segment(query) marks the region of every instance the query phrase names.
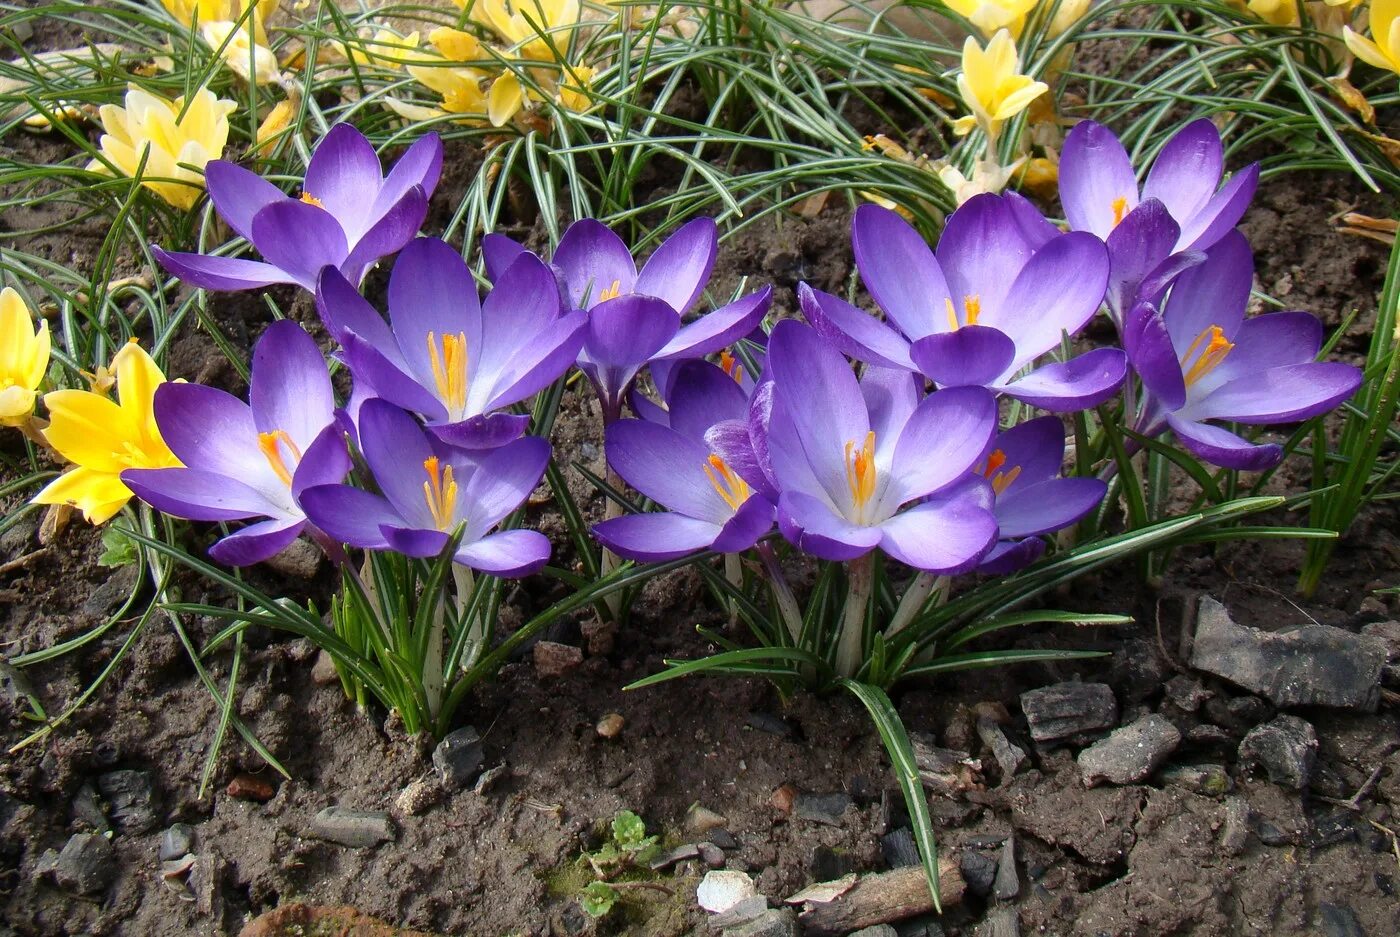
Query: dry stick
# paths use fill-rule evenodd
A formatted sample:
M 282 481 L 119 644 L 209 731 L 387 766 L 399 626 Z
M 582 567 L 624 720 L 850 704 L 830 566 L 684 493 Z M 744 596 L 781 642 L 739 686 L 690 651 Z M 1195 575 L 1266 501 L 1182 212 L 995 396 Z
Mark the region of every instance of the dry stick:
M 922 866 L 915 865 L 862 877 L 854 886 L 831 901 L 822 903 L 809 902 L 799 918 L 807 937 L 838 937 L 863 928 L 907 918 L 933 910 L 932 895 Z M 965 889 L 958 860 L 945 856 L 939 859 L 940 901 L 945 910 L 960 903 Z

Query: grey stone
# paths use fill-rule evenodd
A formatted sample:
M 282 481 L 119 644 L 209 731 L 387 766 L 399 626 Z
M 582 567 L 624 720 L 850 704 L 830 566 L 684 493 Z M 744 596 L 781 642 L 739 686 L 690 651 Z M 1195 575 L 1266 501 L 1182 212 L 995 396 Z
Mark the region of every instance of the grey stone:
M 1374 711 L 1379 702 L 1381 674 L 1389 652 L 1385 641 L 1376 635 L 1359 635 L 1329 626 L 1312 624 L 1286 632 L 1269 632 L 1236 624 L 1225 607 L 1207 595 L 1200 600 L 1190 666 L 1221 677 L 1263 696 L 1278 707 L 1318 705 Z
M 105 618 L 127 600 L 136 584 L 136 569 L 134 565 L 117 567 L 89 596 L 82 606 L 81 613 L 96 618 Z
M 71 837 L 56 858 L 52 872 L 54 880 L 61 888 L 78 894 L 89 895 L 103 892 L 113 879 L 116 869 L 114 849 L 107 837 L 98 834 L 80 833 Z
M 708 922 L 715 929 L 721 929 L 737 926 L 753 920 L 768 910 L 768 902 L 765 896 L 756 894 L 742 900 L 724 911 L 713 915 Z
M 881 846 L 882 854 L 887 866 L 891 869 L 917 865 L 921 862 L 911 829 L 907 827 L 900 827 L 881 837 Z
M 107 834 L 111 829 L 106 812 L 93 786 L 86 783 L 80 786 L 72 802 L 72 810 L 74 818 L 95 832 Z
M 996 874 L 993 886 L 993 892 L 996 898 L 1003 901 L 1014 899 L 1019 893 L 1020 884 L 1015 855 L 1015 845 L 1014 834 L 1008 836 L 1002 848 L 998 861 Z
M 395 798 L 394 807 L 397 812 L 405 816 L 414 816 L 421 815 L 437 805 L 444 795 L 443 783 L 435 775 L 416 779 L 403 788 Z
M 749 922 L 724 930 L 725 937 L 799 937 L 800 933 L 796 914 L 792 909 L 767 909 Z
M 126 834 L 142 834 L 154 830 L 158 824 L 158 819 L 154 806 L 154 795 L 150 777 L 146 772 L 131 770 L 119 770 L 100 775 L 97 780 L 100 792 L 110 806 L 110 816 L 119 831 Z
M 1222 765 L 1214 764 L 1196 764 L 1192 765 L 1169 766 L 1161 771 L 1160 778 L 1165 785 L 1180 787 L 1198 795 L 1218 797 L 1233 791 L 1233 782 Z
M 714 869 L 722 868 L 726 862 L 726 857 L 724 852 L 720 847 L 708 842 L 698 844 L 698 852 L 700 860 L 709 868 Z
M 1202 711 L 1209 720 L 1239 736 L 1258 724 L 1268 719 L 1272 714 L 1271 708 L 1267 703 L 1255 696 L 1245 695 L 1232 697 L 1216 697 L 1206 701 Z
M 1181 734 L 1171 722 L 1158 714 L 1149 714 L 1128 725 L 1116 730 L 1107 737 L 1081 752 L 1077 760 L 1085 785 L 1091 787 L 1102 781 L 1118 784 L 1130 784 L 1144 779 L 1165 761 L 1181 742 Z
M 1339 905 L 1328 902 L 1322 902 L 1319 907 L 1319 916 L 1325 937 L 1366 937 L 1366 932 L 1359 922 L 1354 911 L 1346 905 Z
M 1228 855 L 1239 855 L 1246 847 L 1250 831 L 1251 811 L 1244 797 L 1232 794 L 1225 799 L 1225 814 L 1220 833 L 1220 848 Z
M 265 561 L 270 568 L 284 575 L 304 580 L 314 579 L 319 572 L 325 559 L 325 555 L 321 549 L 307 539 L 298 538 L 281 551 Z
M 697 902 L 701 908 L 712 913 L 721 913 L 758 894 L 752 878 L 745 872 L 734 870 L 712 870 L 707 873 L 698 885 L 696 894 Z
M 194 829 L 189 824 L 181 823 L 175 823 L 163 831 L 159 846 L 159 857 L 161 861 L 177 860 L 193 852 L 194 846 Z
M 940 747 L 934 744 L 932 736 L 914 731 L 909 736 L 917 768 L 923 785 L 929 790 L 944 797 L 955 798 L 980 785 L 981 775 L 981 763 L 965 751 Z
M 714 829 L 723 827 L 727 820 L 723 815 L 696 802 L 688 809 L 685 820 L 685 827 L 690 832 L 703 835 Z
M 468 726 L 456 730 L 444 737 L 434 749 L 432 759 L 435 770 L 446 788 L 450 790 L 460 790 L 473 782 L 480 772 L 484 761 L 484 751 L 480 735 L 474 727 Z
M 501 782 L 509 773 L 508 766 L 504 763 L 486 770 L 478 777 L 473 789 L 474 793 L 479 795 L 487 793 Z
M 0 695 L 13 705 L 20 707 L 25 707 L 30 699 L 35 696 L 32 684 L 24 672 L 0 658 Z
M 976 937 L 1019 937 L 1019 914 L 1014 906 L 1002 905 L 992 909 L 975 931 Z
M 1199 680 L 1186 674 L 1178 674 L 1167 681 L 1164 688 L 1166 700 L 1184 712 L 1196 712 L 1202 704 L 1214 696 L 1213 692 L 1204 688 Z
M 1239 748 L 1239 757 L 1242 763 L 1260 767 L 1265 771 L 1270 781 L 1293 790 L 1305 790 L 1310 782 L 1318 747 L 1316 732 L 1310 723 L 1290 715 L 1281 715 L 1269 722 L 1256 727 L 1246 735 Z
M 809 794 L 800 794 L 795 798 L 794 811 L 799 818 L 831 826 L 841 826 L 843 813 L 853 805 L 852 799 L 845 793 Z
M 846 937 L 898 937 L 898 931 L 892 926 L 888 924 L 877 924 L 851 933 Z
M 353 848 L 367 848 L 395 838 L 395 828 L 389 815 L 386 811 L 364 810 L 335 806 L 324 808 L 314 817 L 310 826 L 310 834 L 320 839 Z
M 980 897 L 985 897 L 991 893 L 997 874 L 997 862 L 985 854 L 975 850 L 966 850 L 960 858 L 960 870 L 970 892 Z
M 338 683 L 340 679 L 333 657 L 326 650 L 321 650 L 318 654 L 312 668 L 311 675 L 313 682 L 320 686 L 326 686 Z
M 1096 735 L 1113 726 L 1118 718 L 1117 701 L 1107 684 L 1097 683 L 1065 682 L 1025 692 L 1020 697 L 1021 706 L 1028 722 L 1032 739 L 1038 743 L 1053 742 L 1089 735 Z
M 657 856 L 650 861 L 649 866 L 654 871 L 664 869 L 684 860 L 700 857 L 700 849 L 698 844 L 684 844 L 674 849 Z
M 720 827 L 707 832 L 708 841 L 718 847 L 725 850 L 732 850 L 738 848 L 738 842 L 734 836 L 727 829 Z
M 1019 772 L 1026 762 L 1027 754 L 1024 750 L 1010 741 L 1001 727 L 993 719 L 979 718 L 976 723 L 976 730 L 980 739 L 992 753 L 1002 771 L 1002 783 L 1005 784 Z
M 761 711 L 751 712 L 747 719 L 747 725 L 752 728 L 787 739 L 793 738 L 795 733 L 790 723 L 775 714 Z

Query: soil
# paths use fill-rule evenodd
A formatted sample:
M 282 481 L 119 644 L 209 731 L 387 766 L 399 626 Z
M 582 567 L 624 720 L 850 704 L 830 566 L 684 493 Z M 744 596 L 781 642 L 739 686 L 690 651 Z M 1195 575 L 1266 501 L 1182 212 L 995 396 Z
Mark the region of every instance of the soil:
M 0 918 L 13 934 L 236 934 L 253 917 L 282 906 L 284 934 L 309 924 L 291 904 L 348 905 L 393 925 L 444 934 L 705 934 L 694 890 L 705 868 L 689 859 L 653 879 L 665 889 L 630 889 L 617 912 L 595 923 L 576 901 L 588 875 L 580 854 L 598 847 L 619 810 L 634 810 L 668 846 L 707 838 L 686 824 L 695 804 L 717 813 L 734 842 L 725 864 L 751 872 L 761 892 L 777 901 L 813 882 L 887 867 L 880 838 L 908 822 L 877 735 L 857 703 L 844 697 L 779 696 L 760 680 L 688 679 L 630 693 L 620 688 L 676 659 L 712 652 L 694 626 L 723 627 L 697 573 L 684 571 L 650 582 L 612 648 L 592 647 L 581 666 L 557 679 L 540 678 L 526 650 L 468 702 L 460 718 L 482 732 L 487 765 L 505 768 L 486 790 L 443 791 L 433 778 L 429 745 L 407 737 L 381 710 L 359 711 L 338 687 L 313 681 L 314 647 L 258 628 L 250 631 L 236 696 L 238 713 L 291 773 L 284 781 L 232 734 L 219 754 L 209 792 L 198 789 L 219 714 L 168 623 L 153 619 L 98 694 L 47 739 L 0 760 Z M 1016 646 L 1103 649 L 1109 656 L 1075 665 L 1024 665 L 901 687 L 893 696 L 910 730 L 968 750 L 982 765 L 969 790 L 930 798 L 943 850 L 965 862 L 995 858 L 1013 834 L 1019 867 L 1018 897 L 1002 902 L 976 889 L 943 916 L 901 925 L 900 934 L 991 934 L 990 912 L 1009 903 L 1023 933 L 1106 935 L 1399 934 L 1400 719 L 1391 696 L 1376 714 L 1304 710 L 1321 742 L 1312 788 L 1300 796 L 1251 774 L 1235 758 L 1239 737 L 1274 714 L 1268 704 L 1213 678 L 1200 680 L 1224 705 L 1189 713 L 1166 700 L 1164 682 L 1189 671 L 1180 654 L 1184 607 L 1202 593 L 1222 599 L 1241 622 L 1278 629 L 1315 620 L 1348 629 L 1397 615 L 1396 598 L 1371 594 L 1395 583 L 1400 554 L 1395 507 L 1368 507 L 1312 601 L 1291 595 L 1303 546 L 1278 539 L 1179 552 L 1162 582 L 1147 589 L 1122 569 L 1083 578 L 1053 597 L 1057 607 L 1134 614 L 1137 624 L 1109 631 L 1041 627 L 1010 638 Z M 1335 233 L 1332 216 L 1359 198 L 1347 177 L 1295 175 L 1268 181 L 1243 225 L 1255 247 L 1260 289 L 1337 324 L 1346 310 L 1361 311 L 1340 350 L 1352 358 L 1362 350 L 1386 263 L 1384 246 Z M 1120 702 L 1122 723 L 1160 711 L 1188 736 L 1169 764 L 1222 764 L 1233 790 L 1201 794 L 1161 781 L 1085 789 L 1070 748 L 1032 746 L 1018 700 L 1021 691 L 1072 678 L 1108 682 Z M 0 643 L 9 657 L 46 648 L 91 629 L 139 588 L 129 569 L 102 569 L 98 533 L 77 521 L 52 545 L 39 548 L 33 514 L 0 537 Z M 746 229 L 724 245 L 714 293 L 772 282 L 779 311 L 792 312 L 797 281 L 839 291 L 850 274 L 847 210 L 833 202 L 819 216 Z M 146 831 L 115 831 L 116 880 L 94 897 L 76 898 L 39 873 L 45 852 L 104 821 L 85 806 L 101 775 L 124 768 L 147 773 L 155 793 L 155 821 Z M 63 712 L 115 654 L 134 622 L 126 622 L 83 650 L 25 670 L 49 714 Z M 353 849 L 312 838 L 311 818 L 326 805 L 390 811 L 395 838 L 372 848 Z M 1007 706 L 1010 738 L 1031 753 L 1030 767 L 1009 778 L 966 726 L 970 707 L 989 701 Z M 169 375 L 243 389 L 209 337 L 189 326 L 171 348 Z M 571 393 L 555 437 L 561 460 L 601 468 L 595 409 Z M 263 303 L 235 295 L 210 298 L 216 320 L 245 352 L 268 321 Z M 255 585 L 323 603 L 333 582 L 325 568 L 291 569 L 253 571 Z M 195 828 L 196 875 L 164 878 L 157 853 L 162 830 L 179 821 Z M 847 794 L 853 806 L 827 824 L 784 810 L 790 791 Z M 48 255 L 82 270 L 102 233 L 78 228 L 44 242 Z M 0 736 L 8 748 L 35 728 L 7 683 L 0 698 Z M 1226 848 L 1234 797 L 1248 805 L 1252 832 L 1236 847 Z M 506 609 L 507 623 L 552 598 L 529 582 Z M 562 521 L 543 506 L 531 517 L 568 557 Z M 234 796 L 245 774 L 274 788 L 266 803 Z M 580 474 L 571 472 L 572 490 L 597 517 L 603 505 Z M 53 141 L 17 138 L 24 160 L 49 159 Z M 314 330 L 314 310 L 289 292 L 278 301 Z M 582 645 L 578 619 L 554 628 L 548 639 Z M 188 599 L 220 598 L 208 585 L 189 578 L 178 584 Z M 594 727 L 612 712 L 624 717 L 620 734 L 606 739 Z M 216 652 L 206 665 L 223 686 L 231 658 Z M 7 232 L 61 219 L 0 218 Z M 447 164 L 470 173 L 478 157 L 463 149 Z M 189 622 L 196 643 L 215 633 L 214 622 Z M 1275 485 L 1293 491 L 1307 479 L 1280 472 Z M 22 493 L 0 502 L 7 517 L 23 505 Z M 0 438 L 10 458 L 22 451 L 12 433 Z M 1362 209 L 1381 216 L 1388 206 L 1362 199 Z M 208 533 L 188 531 L 192 550 Z

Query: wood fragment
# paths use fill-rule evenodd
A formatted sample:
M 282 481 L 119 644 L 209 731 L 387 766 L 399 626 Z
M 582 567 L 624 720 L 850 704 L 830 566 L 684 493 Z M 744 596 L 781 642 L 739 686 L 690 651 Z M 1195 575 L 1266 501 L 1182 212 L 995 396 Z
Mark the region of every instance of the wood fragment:
M 829 902 L 822 903 L 808 902 L 799 919 L 806 937 L 837 937 L 863 928 L 904 919 L 932 911 L 934 906 L 922 866 L 913 866 L 864 876 L 854 886 Z M 958 861 L 946 855 L 939 859 L 941 905 L 945 909 L 960 904 L 965 888 Z

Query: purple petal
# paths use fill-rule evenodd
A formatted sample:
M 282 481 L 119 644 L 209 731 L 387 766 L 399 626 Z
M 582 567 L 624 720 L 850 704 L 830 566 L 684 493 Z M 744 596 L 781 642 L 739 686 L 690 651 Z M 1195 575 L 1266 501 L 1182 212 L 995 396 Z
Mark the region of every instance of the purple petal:
M 1123 329 L 1123 346 L 1131 365 L 1141 379 L 1145 388 L 1169 410 L 1179 409 L 1186 401 L 1186 389 L 1183 372 L 1165 322 L 1153 307 L 1146 303 L 1139 303 L 1128 312 Z
M 1259 167 L 1257 163 L 1235 173 L 1196 216 L 1183 222 L 1181 239 L 1178 243 L 1178 249 L 1207 249 L 1215 244 L 1239 222 L 1253 197 L 1259 178 Z
M 1109 262 L 1106 247 L 1093 234 L 1072 232 L 1060 236 L 1035 253 L 1016 277 L 1002 306 L 989 308 L 984 302 L 980 324 L 1000 329 L 1015 341 L 1016 356 L 1013 366 L 1018 368 L 1060 345 L 1063 333 L 1076 335 L 1097 311 L 1104 298 L 1108 280 Z
M 252 225 L 253 243 L 268 262 L 284 271 L 289 279 L 314 293 L 322 266 L 339 266 L 347 259 L 349 251 L 343 231 L 332 215 L 323 209 L 297 200 L 288 199 L 267 206 L 254 217 Z
M 343 333 L 344 357 L 356 379 L 356 386 L 361 392 L 372 391 L 374 396 L 385 399 L 404 409 L 422 414 L 431 421 L 446 421 L 450 416 L 435 392 L 421 385 L 418 378 L 407 373 L 377 349 L 352 332 Z
M 704 441 L 709 450 L 718 456 L 756 492 L 770 501 L 776 501 L 778 495 L 761 466 L 751 438 L 748 419 L 723 421 L 712 426 L 705 433 Z
M 370 399 L 361 406 L 358 425 L 362 452 L 375 481 L 395 512 L 407 524 L 397 521 L 392 526 L 430 528 L 434 526 L 424 495 L 424 483 L 427 479 L 424 462 L 436 455 L 423 431 L 408 413 L 384 399 Z M 334 534 L 321 523 L 316 524 Z
M 945 300 L 951 296 L 942 268 L 924 239 L 897 213 L 877 205 L 862 205 L 855 212 L 852 223 L 852 246 L 858 270 L 865 287 L 888 318 L 908 337 L 916 338 L 943 329 Z
M 979 563 L 976 568 L 977 572 L 986 575 L 1008 575 L 1027 567 L 1041 556 L 1045 550 L 1045 542 L 1038 538 L 1029 538 L 1019 541 L 998 541 Z
M 681 434 L 696 440 L 703 440 L 707 430 L 716 423 L 727 420 L 742 420 L 748 413 L 748 396 L 734 379 L 721 368 L 702 360 L 684 361 L 677 370 L 669 399 L 669 426 Z
M 283 320 L 270 324 L 254 348 L 250 386 L 250 407 L 257 430 L 262 433 L 286 432 L 298 449 L 304 452 L 332 420 L 335 407 L 334 396 L 324 357 L 313 339 L 295 322 Z
M 666 508 L 720 526 L 728 520 L 734 511 L 723 499 L 707 471 L 710 451 L 699 442 L 668 427 L 640 420 L 618 420 L 606 427 L 606 452 L 609 465 L 634 489 Z
M 591 308 L 599 303 L 599 296 L 606 291 L 615 296 L 632 294 L 637 276 L 635 265 L 626 244 L 602 223 L 592 219 L 582 219 L 571 224 L 562 237 L 553 255 L 553 261 L 564 273 L 569 287 L 569 298 L 574 308 Z M 612 293 L 613 283 L 617 283 L 617 293 Z
M 595 538 L 614 553 L 639 562 L 663 562 L 708 548 L 720 534 L 722 528 L 714 523 L 673 512 L 659 512 L 627 515 L 603 521 L 593 527 L 592 531 Z
M 936 251 L 938 262 L 947 281 L 948 293 L 956 310 L 967 307 L 970 298 L 975 298 L 980 305 L 982 317 L 978 323 L 1000 327 L 1020 343 L 1019 333 L 1003 325 L 1003 319 L 1020 313 L 1028 319 L 1041 311 L 1007 309 L 1012 284 L 1030 260 L 1052 249 L 1054 242 L 1034 252 L 1022 235 L 1017 220 L 1000 196 L 983 194 L 969 199 L 949 217 Z M 940 324 L 935 331 L 950 330 L 946 305 L 936 294 L 928 299 L 933 304 L 928 313 Z M 1056 296 L 1048 285 L 1042 283 L 1041 290 L 1031 297 L 1036 305 Z M 1092 265 L 1087 272 L 1091 283 L 1094 273 Z M 1089 236 L 1077 234 L 1076 240 Z M 1061 235 L 1058 242 L 1071 235 Z M 1106 273 L 1106 257 L 1102 262 Z M 1052 257 L 1060 258 L 1058 250 Z M 1045 268 L 1052 271 L 1053 263 Z
M 1183 357 L 1196 339 L 1212 326 L 1219 326 L 1227 339 L 1232 339 L 1243 321 L 1253 279 L 1253 256 L 1247 241 L 1241 233 L 1233 230 L 1207 251 L 1205 262 L 1182 273 L 1174 283 L 1163 316 L 1178 357 Z
M 362 279 L 365 272 L 380 259 L 398 251 L 415 238 L 426 216 L 427 210 L 427 198 L 421 189 L 414 188 L 393 206 L 354 242 L 349 255 L 342 265 L 348 277 L 355 280 Z
M 1006 374 L 1016 356 L 1016 343 L 999 329 L 972 324 L 950 332 L 928 335 L 915 341 L 909 348 L 910 357 L 922 374 L 939 386 L 988 385 Z
M 773 529 L 775 510 L 771 502 L 762 497 L 749 497 L 725 524 L 710 546 L 714 551 L 722 553 L 741 553 L 751 548 Z
M 406 246 L 395 263 L 389 286 L 388 303 L 393 332 L 399 349 L 418 381 L 430 389 L 435 388 L 433 359 L 429 352 L 429 335 L 434 337 L 440 363 L 442 359 L 442 343 L 445 337 L 461 334 L 465 337 L 467 376 L 474 376 L 482 345 L 482 313 L 473 278 L 464 260 L 452 246 L 436 238 L 419 238 Z
M 1006 191 L 1002 197 L 1005 204 L 1015 221 L 1022 237 L 1032 250 L 1038 250 L 1062 232 L 1057 227 L 1045 218 L 1029 200 L 1014 191 Z
M 318 200 L 349 235 L 362 230 L 383 181 L 379 157 L 374 148 L 364 136 L 350 124 L 342 123 L 333 126 L 315 148 L 305 175 L 304 193 Z
M 257 174 L 228 161 L 214 160 L 206 164 L 204 171 L 206 187 L 218 213 L 234 232 L 251 242 L 252 220 L 262 208 L 288 198 L 283 192 Z
M 141 499 L 163 513 L 176 517 L 201 521 L 223 521 L 281 513 L 280 508 L 260 492 L 225 474 L 189 468 L 169 468 L 165 469 L 128 469 L 121 473 L 122 481 Z
M 1222 379 L 1221 383 L 1276 367 L 1311 362 L 1316 358 L 1323 341 L 1323 326 L 1318 318 L 1307 312 L 1292 311 L 1268 313 L 1244 320 L 1234 337 L 1235 346 L 1210 376 Z
M 407 365 L 398 350 L 392 330 L 383 317 L 335 267 L 327 267 L 322 270 L 316 293 L 316 305 L 323 323 L 334 339 L 340 344 L 345 345 L 344 333 L 352 332 L 389 359 L 401 370 L 407 370 Z
M 835 296 L 815 289 L 804 282 L 798 285 L 798 299 L 804 316 L 820 335 L 843 352 L 863 361 L 891 368 L 901 368 L 908 371 L 918 370 L 910 356 L 909 341 L 897 332 L 870 315 Z
M 1179 226 L 1162 202 L 1155 199 L 1146 199 L 1117 225 L 1108 237 L 1106 243 L 1110 261 L 1110 275 L 1107 297 L 1110 308 L 1121 312 L 1128 309 L 1140 299 L 1147 300 L 1151 297 L 1138 295 L 1144 280 L 1154 273 L 1172 253 L 1180 232 Z
M 713 218 L 701 217 L 684 224 L 666 239 L 648 259 L 637 276 L 631 291 L 665 300 L 682 316 L 696 303 L 709 278 L 717 256 L 717 230 Z
M 468 399 L 472 408 L 492 408 L 523 399 L 551 383 L 575 360 L 584 340 L 585 314 L 577 311 L 561 318 L 561 302 L 552 272 L 542 261 L 530 254 L 522 254 L 499 280 L 482 305 L 481 353 L 474 357 L 471 392 Z
M 905 425 L 897 443 L 891 468 L 890 496 L 899 504 L 928 495 L 945 487 L 961 477 L 985 455 L 997 429 L 997 409 L 995 397 L 982 387 L 964 386 L 937 391 L 922 402 Z
M 972 569 L 995 542 L 997 535 L 996 518 L 973 498 L 959 498 L 926 501 L 885 521 L 880 527 L 880 547 L 893 558 L 913 568 L 946 575 L 951 575 Z
M 249 406 L 231 394 L 205 385 L 166 382 L 156 389 L 153 404 L 154 415 L 164 441 L 186 467 L 248 480 L 263 479 L 272 475 L 271 468 L 257 447 L 257 430 Z
M 522 436 L 528 427 L 530 420 L 529 415 L 500 412 L 475 416 L 459 422 L 429 425 L 429 430 L 442 442 L 458 448 L 476 451 L 495 449 Z
M 1271 468 L 1282 459 L 1282 447 L 1276 444 L 1253 444 L 1235 434 L 1217 426 L 1182 418 L 1170 413 L 1166 419 L 1182 446 L 1196 456 L 1214 465 L 1237 470 L 1258 471 Z
M 1115 226 L 1115 202 L 1121 198 L 1124 212 L 1133 210 L 1139 201 L 1136 177 L 1128 154 L 1110 130 L 1095 122 L 1086 120 L 1079 123 L 1066 136 L 1060 157 L 1059 174 L 1060 195 L 1066 218 L 1073 230 L 1089 232 L 1106 239 Z
M 340 484 L 349 472 L 353 464 L 346 445 L 344 429 L 337 420 L 324 428 L 305 451 L 293 475 L 292 493 L 297 499 L 305 489 L 319 485 Z
M 294 278 L 277 267 L 270 264 L 246 259 L 178 252 L 169 252 L 154 246 L 151 251 L 159 263 L 172 275 L 198 288 L 220 291 L 236 291 L 264 287 L 272 284 L 294 282 Z
M 1300 421 L 1329 411 L 1356 391 L 1362 379 L 1361 372 L 1352 366 L 1336 362 L 1311 362 L 1276 367 L 1244 376 L 1225 384 L 1188 408 L 1190 419 L 1202 420 L 1215 418 L 1254 424 L 1268 424 Z
M 799 491 L 783 491 L 778 506 L 778 522 L 783 535 L 799 549 L 820 559 L 844 561 L 863 556 L 878 545 L 882 538 L 880 529 L 852 524 L 837 514 L 823 501 Z
M 1076 522 L 1090 512 L 1102 501 L 1107 489 L 1106 483 L 1096 478 L 1071 477 L 1050 479 L 1009 491 L 998 498 L 994 511 L 1002 538 L 1019 538 L 1059 530 Z
M 593 382 L 607 409 L 620 406 L 622 396 L 641 367 L 675 335 L 680 325 L 675 311 L 662 300 L 643 296 L 625 295 L 602 303 L 589 311 L 583 348 L 578 362 Z
M 435 529 L 407 528 L 385 525 L 382 532 L 390 549 L 407 556 L 422 558 L 435 557 L 442 553 L 450 539 L 449 534 Z
M 384 549 L 389 546 L 381 528 L 404 524 L 403 520 L 385 498 L 345 485 L 320 485 L 308 488 L 300 494 L 300 505 L 311 523 L 337 541 L 366 549 Z
M 428 133 L 416 140 L 392 167 L 377 195 L 370 213 L 371 218 L 381 218 L 389 209 L 415 187 L 420 188 L 426 198 L 431 196 L 439 180 L 443 158 L 443 148 L 441 140 L 436 133 Z
M 533 342 L 519 351 L 503 372 L 496 375 L 495 385 L 485 408 L 494 409 L 527 399 L 556 381 L 572 366 L 583 346 L 587 324 L 587 314 L 577 310 L 563 317 L 535 336 Z
M 471 543 L 464 543 L 454 556 L 456 562 L 495 576 L 506 578 L 517 578 L 533 574 L 545 566 L 550 556 L 550 541 L 543 535 L 533 530 L 509 530 L 496 533 Z
M 878 456 L 884 456 L 887 445 L 891 453 L 901 432 L 923 398 L 923 380 L 906 370 L 868 366 L 863 371 L 859 383 L 868 414 L 870 430 L 876 433 L 876 450 Z
M 771 305 L 772 286 L 767 286 L 724 306 L 720 307 L 681 327 L 672 339 L 655 356 L 664 359 L 694 358 L 719 351 L 748 334 L 759 325 Z
M 1185 126 L 1168 141 L 1157 156 L 1144 184 L 1142 198 L 1159 200 L 1176 219 L 1188 219 L 1201 210 L 1215 193 L 1221 176 L 1223 155 L 1219 132 L 1209 119 L 1201 118 Z
M 1066 436 L 1063 422 L 1059 417 L 1051 415 L 1028 420 L 998 434 L 991 448 L 1001 451 L 1004 460 L 1001 471 L 1019 469 L 1019 473 L 1003 492 L 1010 492 L 1059 476 L 1062 467 L 1066 445 Z
M 487 278 L 493 283 L 497 282 L 513 262 L 528 251 L 525 247 L 507 236 L 496 233 L 488 233 L 482 238 L 481 251 L 485 263 Z
M 1116 394 L 1127 373 L 1127 358 L 1121 350 L 1114 348 L 1096 348 L 1066 362 L 1048 364 L 1001 389 L 1007 395 L 1050 412 L 1071 412 L 1097 406 Z
M 668 410 L 639 391 L 634 385 L 628 395 L 628 402 L 637 417 L 644 420 L 666 426 L 670 426 L 670 416 Z
M 209 550 L 209 556 L 221 564 L 237 567 L 252 565 L 269 559 L 288 547 L 295 541 L 307 524 L 303 517 L 292 518 L 273 518 L 250 525 L 218 541 Z
M 462 490 L 461 501 L 465 505 L 462 510 L 468 520 L 467 537 L 474 540 L 482 536 L 523 503 L 539 483 L 549 462 L 551 451 L 549 443 L 541 438 L 529 436 L 508 443 L 492 451 L 481 459 L 480 465 Z

